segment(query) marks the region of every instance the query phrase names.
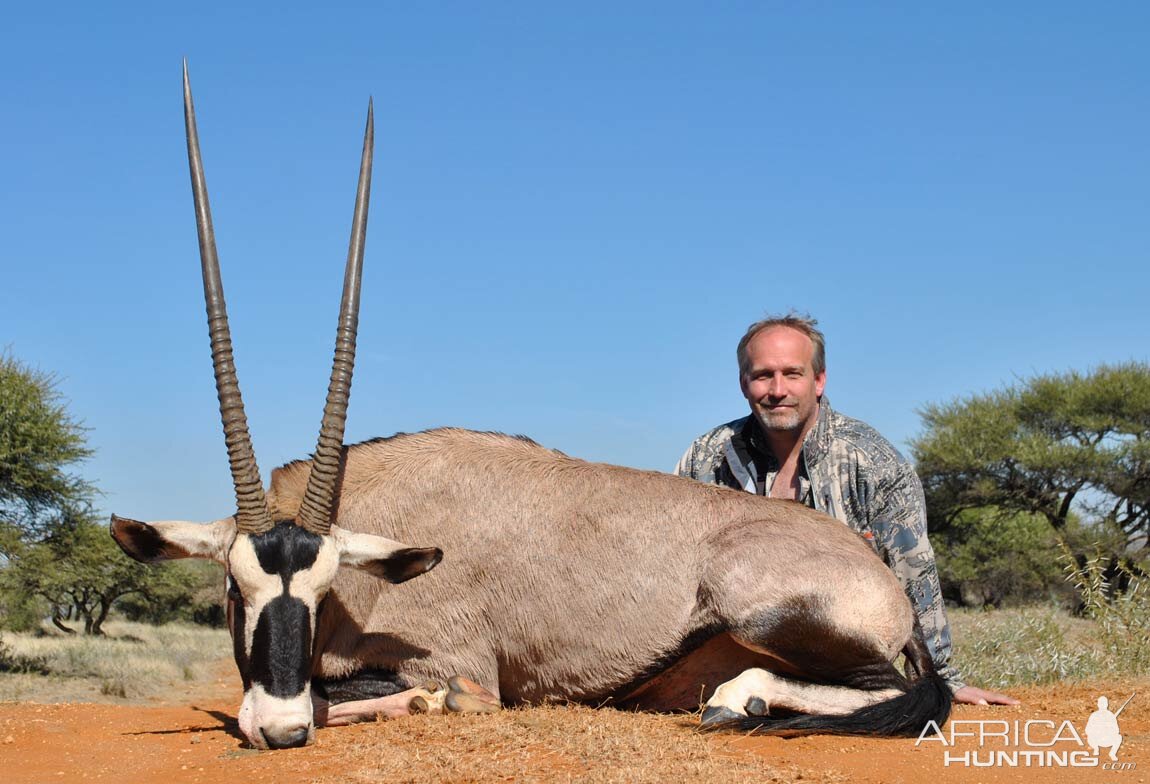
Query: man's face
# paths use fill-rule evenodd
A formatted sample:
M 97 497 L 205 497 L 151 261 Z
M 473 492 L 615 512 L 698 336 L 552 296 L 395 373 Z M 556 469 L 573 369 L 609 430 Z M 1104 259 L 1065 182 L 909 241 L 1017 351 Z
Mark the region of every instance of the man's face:
M 786 326 L 777 326 L 761 331 L 752 338 L 746 348 L 748 371 L 740 377 L 741 388 L 750 405 L 752 412 L 767 431 L 800 431 L 817 416 L 818 397 L 823 394 L 825 383 L 825 371 L 815 375 L 812 365 L 814 346 L 811 340 L 803 333 Z

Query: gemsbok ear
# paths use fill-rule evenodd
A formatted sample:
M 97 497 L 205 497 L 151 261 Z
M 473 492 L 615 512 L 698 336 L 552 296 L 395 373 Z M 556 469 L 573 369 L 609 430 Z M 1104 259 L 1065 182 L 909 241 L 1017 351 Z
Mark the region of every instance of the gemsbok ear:
M 443 553 L 439 548 L 414 548 L 381 536 L 351 532 L 333 525 L 331 533 L 338 545 L 341 565 L 353 567 L 393 583 L 400 583 L 428 572 L 441 561 Z
M 205 558 L 224 563 L 227 550 L 235 536 L 235 524 L 232 517 L 206 524 L 181 521 L 166 521 L 147 523 L 112 515 L 109 528 L 112 537 L 126 554 L 136 560 L 145 563 L 152 563 L 181 558 Z

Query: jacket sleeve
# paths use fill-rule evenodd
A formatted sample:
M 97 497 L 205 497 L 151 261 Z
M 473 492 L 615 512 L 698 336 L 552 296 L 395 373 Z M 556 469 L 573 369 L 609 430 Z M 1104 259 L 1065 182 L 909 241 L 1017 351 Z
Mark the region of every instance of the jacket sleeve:
M 724 448 L 729 438 L 729 434 L 721 433 L 717 429 L 698 438 L 690 445 L 677 464 L 674 473 L 680 476 L 694 479 L 707 484 L 721 483 L 720 470 L 724 461 Z
M 953 693 L 966 684 L 951 663 L 952 643 L 933 550 L 927 535 L 927 523 L 925 501 L 920 481 L 909 463 L 899 458 L 888 474 L 882 477 L 874 491 L 873 502 L 868 517 L 875 536 L 878 552 L 897 577 L 911 602 L 937 670 L 947 681 Z
M 694 441 L 688 448 L 679 460 L 673 472 L 678 476 L 697 479 L 696 460 L 696 454 L 698 450 L 698 441 Z

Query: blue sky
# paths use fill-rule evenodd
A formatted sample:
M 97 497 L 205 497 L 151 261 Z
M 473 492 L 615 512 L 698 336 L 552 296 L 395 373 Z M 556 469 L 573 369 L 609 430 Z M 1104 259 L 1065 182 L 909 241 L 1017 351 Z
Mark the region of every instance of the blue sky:
M 818 316 L 828 338 L 828 394 L 836 408 L 872 423 L 901 448 L 919 431 L 918 408 L 1046 372 L 1148 357 L 1150 62 L 1145 4 L 701 3 L 523 3 L 199 4 L 26 4 L 8 9 L 0 36 L 0 227 L 3 231 L 0 346 L 54 374 L 98 453 L 80 469 L 104 490 L 100 508 L 133 517 L 207 519 L 226 515 L 234 505 L 212 385 L 180 105 L 180 59 L 189 60 L 240 376 L 262 471 L 313 450 L 326 385 L 367 98 L 376 100 L 376 161 L 356 373 L 347 441 L 447 424 L 520 433 L 579 457 L 667 470 L 696 434 L 742 412 L 733 347 L 748 322 L 793 307 Z

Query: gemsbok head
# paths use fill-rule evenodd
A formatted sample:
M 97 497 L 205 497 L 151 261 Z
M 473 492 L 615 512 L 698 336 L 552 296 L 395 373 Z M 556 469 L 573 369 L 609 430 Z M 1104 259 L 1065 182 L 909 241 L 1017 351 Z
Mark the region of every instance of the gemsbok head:
M 257 749 L 303 746 L 315 738 L 310 682 L 317 611 L 340 566 L 351 566 L 391 582 L 401 582 L 431 570 L 443 556 L 438 548 L 413 548 L 381 536 L 347 531 L 333 524 L 343 437 L 353 371 L 372 164 L 373 116 L 369 105 L 337 333 L 334 362 L 318 440 L 304 497 L 294 518 L 279 519 L 268 504 L 254 453 L 237 378 L 186 62 L 183 82 L 187 146 L 197 222 L 204 291 L 217 394 L 237 505 L 234 515 L 207 524 L 178 521 L 148 523 L 112 516 L 111 533 L 125 553 L 144 563 L 184 557 L 210 558 L 223 564 L 227 574 L 229 617 L 235 659 L 243 682 L 244 696 L 239 715 L 240 730 Z

